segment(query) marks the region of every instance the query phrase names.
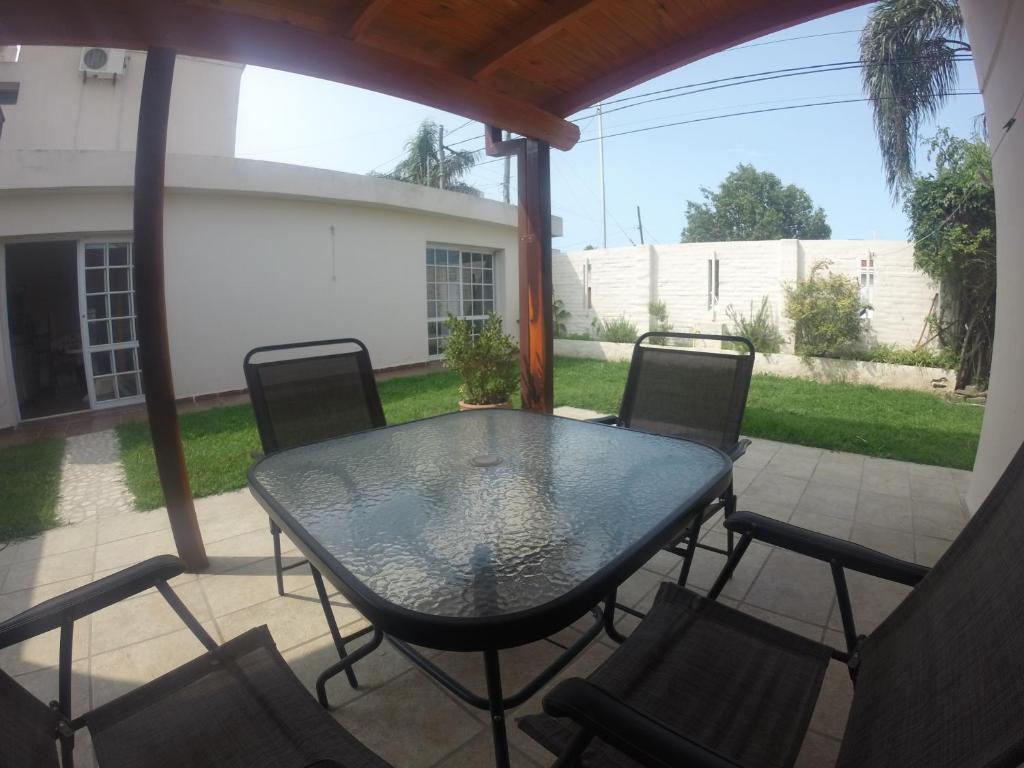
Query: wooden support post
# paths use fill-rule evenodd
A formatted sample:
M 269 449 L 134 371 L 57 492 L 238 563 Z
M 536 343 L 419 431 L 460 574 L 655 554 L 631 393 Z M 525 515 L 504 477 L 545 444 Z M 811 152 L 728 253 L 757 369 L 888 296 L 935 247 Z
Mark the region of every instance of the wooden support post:
M 487 125 L 485 133 L 487 154 L 494 156 L 513 155 L 517 156 L 519 236 L 519 312 L 521 395 L 523 409 L 551 413 L 553 409 L 553 344 L 550 165 L 550 148 L 547 142 L 531 139 L 501 140 L 501 130 Z
M 166 312 L 163 248 L 164 181 L 168 114 L 176 53 L 171 48 L 151 48 L 147 54 L 139 115 L 134 184 L 134 234 L 135 294 L 140 361 L 145 390 L 146 404 L 158 472 L 178 553 L 191 571 L 206 569 L 208 562 L 192 499 L 184 458 L 174 396 Z

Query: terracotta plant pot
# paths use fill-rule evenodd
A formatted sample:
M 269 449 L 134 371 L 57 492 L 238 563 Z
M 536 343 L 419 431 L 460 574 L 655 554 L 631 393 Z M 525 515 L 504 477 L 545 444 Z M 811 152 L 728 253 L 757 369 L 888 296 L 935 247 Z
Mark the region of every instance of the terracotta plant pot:
M 459 400 L 459 411 L 468 411 L 490 409 L 510 409 L 512 406 L 511 401 L 506 401 L 502 403 L 494 404 L 472 404 Z

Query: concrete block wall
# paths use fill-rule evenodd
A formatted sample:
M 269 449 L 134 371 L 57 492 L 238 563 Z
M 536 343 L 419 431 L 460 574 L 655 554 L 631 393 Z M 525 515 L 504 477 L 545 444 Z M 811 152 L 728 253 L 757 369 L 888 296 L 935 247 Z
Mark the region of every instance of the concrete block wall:
M 664 301 L 674 330 L 717 333 L 731 323 L 727 311 L 730 306 L 745 317 L 758 310 L 766 295 L 777 324 L 784 335 L 791 339 L 791 324 L 785 316 L 785 285 L 806 277 L 818 261 L 830 261 L 830 269 L 859 281 L 862 259 L 874 257 L 875 270 L 869 340 L 913 347 L 920 338 L 937 289 L 926 276 L 913 268 L 913 246 L 903 241 L 813 241 L 779 240 L 765 241 L 677 244 L 555 253 L 553 267 L 554 293 L 573 315 L 567 325 L 570 332 L 590 332 L 592 316 L 604 321 L 624 316 L 635 322 L 641 332 L 649 326 L 648 302 Z M 717 258 L 719 266 L 718 304 L 708 307 L 708 261 Z M 591 307 L 585 306 L 589 289 Z

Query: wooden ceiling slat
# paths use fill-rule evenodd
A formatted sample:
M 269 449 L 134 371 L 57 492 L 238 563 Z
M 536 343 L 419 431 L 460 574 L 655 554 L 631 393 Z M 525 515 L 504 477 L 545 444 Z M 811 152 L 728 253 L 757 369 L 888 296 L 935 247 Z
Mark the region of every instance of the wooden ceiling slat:
M 369 26 L 387 7 L 391 0 L 365 0 L 357 10 L 348 30 L 348 37 L 353 40 L 360 41 Z
M 538 44 L 549 38 L 581 15 L 604 0 L 557 0 L 545 10 L 532 14 L 518 27 L 507 32 L 487 46 L 465 65 L 465 72 L 471 77 L 478 80 L 486 77 L 501 65 L 506 59 L 525 47 Z

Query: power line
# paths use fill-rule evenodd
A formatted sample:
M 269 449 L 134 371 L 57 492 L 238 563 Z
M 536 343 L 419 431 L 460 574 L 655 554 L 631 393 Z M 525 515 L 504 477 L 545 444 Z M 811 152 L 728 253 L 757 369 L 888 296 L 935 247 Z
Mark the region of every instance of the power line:
M 870 97 L 855 98 L 816 102 L 743 111 L 667 123 L 608 134 L 604 135 L 604 139 L 644 132 L 664 128 L 711 121 L 733 117 L 793 110 L 823 106 L 874 101 L 878 100 Z M 966 92 L 957 91 L 937 95 L 946 96 L 981 95 L 979 91 L 970 91 Z M 577 143 L 586 143 L 597 140 L 595 136 L 587 139 L 582 139 Z
M 768 41 L 760 42 L 755 42 L 730 48 L 723 52 L 739 50 L 750 48 L 802 40 L 848 34 L 859 33 L 863 30 L 857 29 L 846 30 L 791 37 Z
M 607 114 L 643 104 L 731 87 L 805 75 L 859 69 L 866 65 L 862 59 L 849 61 L 799 66 L 726 77 L 635 94 L 603 102 L 602 106 L 632 101 L 637 103 L 602 110 Z M 958 56 L 953 57 L 956 62 L 972 60 L 970 56 Z M 893 63 L 906 63 L 928 57 L 915 58 Z M 595 116 L 596 112 L 576 118 Z

